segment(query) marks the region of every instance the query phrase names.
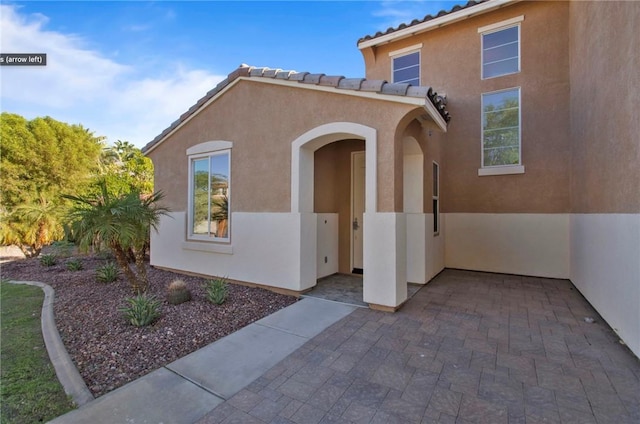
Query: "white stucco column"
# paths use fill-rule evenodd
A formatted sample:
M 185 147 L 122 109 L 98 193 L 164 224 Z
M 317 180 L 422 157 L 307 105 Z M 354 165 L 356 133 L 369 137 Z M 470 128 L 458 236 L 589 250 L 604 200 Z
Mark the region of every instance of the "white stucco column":
M 380 306 L 385 308 L 394 309 L 407 300 L 406 217 L 404 213 L 376 213 L 364 212 L 364 287 L 363 292 L 364 301 L 374 306 Z
M 406 213 L 406 227 L 407 247 L 406 256 L 407 260 L 406 264 L 407 268 L 407 281 L 413 283 L 424 284 L 428 281 L 427 270 L 427 237 L 432 237 L 432 232 L 428 232 L 427 221 L 427 215 L 422 213 Z

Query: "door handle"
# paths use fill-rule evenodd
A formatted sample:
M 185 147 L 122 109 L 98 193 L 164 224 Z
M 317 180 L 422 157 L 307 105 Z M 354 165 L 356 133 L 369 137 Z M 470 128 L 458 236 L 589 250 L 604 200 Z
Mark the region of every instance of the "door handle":
M 353 226 L 353 230 L 358 230 L 359 228 L 358 220 L 359 219 L 355 218 L 352 224 Z

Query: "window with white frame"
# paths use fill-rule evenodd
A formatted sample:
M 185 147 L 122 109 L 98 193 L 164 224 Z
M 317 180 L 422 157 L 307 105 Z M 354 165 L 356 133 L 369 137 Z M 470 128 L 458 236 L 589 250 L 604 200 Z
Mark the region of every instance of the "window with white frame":
M 231 149 L 225 149 L 211 152 L 189 155 L 189 187 L 188 230 L 190 239 L 216 241 L 229 241 L 230 203 L 230 163 Z
M 433 161 L 433 183 L 432 196 L 433 218 L 433 232 L 435 236 L 439 234 L 440 223 L 439 202 L 439 164 Z
M 401 55 L 393 56 L 392 59 L 392 77 L 393 83 L 407 83 L 416 86 L 420 85 L 420 51 L 415 51 L 410 53 Z
M 520 71 L 520 27 L 519 22 L 523 20 L 523 16 L 478 29 L 481 34 L 482 44 L 482 79 L 486 79 L 516 73 Z
M 520 87 L 482 94 L 482 167 L 512 166 L 521 164 L 520 99 Z

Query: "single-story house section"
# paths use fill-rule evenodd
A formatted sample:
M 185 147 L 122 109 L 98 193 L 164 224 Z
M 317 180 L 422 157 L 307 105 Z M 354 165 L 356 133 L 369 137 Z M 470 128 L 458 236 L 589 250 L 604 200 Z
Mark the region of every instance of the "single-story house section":
M 570 279 L 634 353 L 640 357 L 640 120 L 640 37 L 640 2 L 593 2 L 489 0 L 472 2 L 359 39 L 357 45 L 365 61 L 365 78 L 348 78 L 241 65 L 142 150 L 154 161 L 156 190 L 163 190 L 172 213 L 161 221 L 158 233 L 152 234 L 151 262 L 154 266 L 203 275 L 215 275 L 295 293 L 309 291 L 321 277 L 337 273 L 362 274 L 364 302 L 377 309 L 396 310 L 407 298 L 407 282 L 426 284 L 445 267 L 547 278 Z
M 393 309 L 407 299 L 407 280 L 425 283 L 444 268 L 443 237 L 431 237 L 435 214 L 423 212 L 433 200 L 424 196 L 425 168 L 429 174 L 437 165 L 426 167 L 424 151 L 433 151 L 430 157 L 438 159 L 437 147 L 450 119 L 443 99 L 429 88 L 369 80 L 250 67 L 242 65 L 145 149 L 156 167 L 155 184 L 166 193 L 166 203 L 174 212 L 161 222 L 159 233 L 152 236 L 152 264 L 205 275 L 223 275 L 236 280 L 256 283 L 300 293 L 312 288 L 320 277 L 336 273 L 359 273 L 364 269 L 364 300 L 375 306 Z M 437 261 L 427 261 L 428 251 L 436 252 Z M 412 262 L 407 268 L 406 252 L 411 251 Z

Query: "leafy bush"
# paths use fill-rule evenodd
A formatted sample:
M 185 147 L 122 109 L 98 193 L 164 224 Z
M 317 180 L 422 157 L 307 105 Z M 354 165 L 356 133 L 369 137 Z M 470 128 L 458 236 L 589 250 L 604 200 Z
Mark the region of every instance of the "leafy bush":
M 40 256 L 40 264 L 46 267 L 54 266 L 57 262 L 57 257 L 56 259 L 55 255 L 49 254 L 45 254 Z
M 84 268 L 83 264 L 81 260 L 77 258 L 73 258 L 75 259 L 70 259 L 66 261 L 66 266 L 67 270 L 72 271 L 78 271 L 84 269 Z
M 220 305 L 225 302 L 228 294 L 228 287 L 227 278 L 223 278 L 217 277 L 217 278 L 209 280 L 205 283 L 205 288 L 207 295 L 208 299 L 213 303 Z
M 167 291 L 167 301 L 171 304 L 176 305 L 191 300 L 191 294 L 187 287 L 186 283 L 180 279 L 176 279 L 169 284 Z
M 118 277 L 119 270 L 117 266 L 112 262 L 108 262 L 102 266 L 98 267 L 96 271 L 96 281 L 103 283 L 108 283 L 116 281 Z
M 124 299 L 128 305 L 119 309 L 123 313 L 126 320 L 131 324 L 138 327 L 146 326 L 154 322 L 161 314 L 161 302 L 157 300 L 154 296 L 145 293 Z

